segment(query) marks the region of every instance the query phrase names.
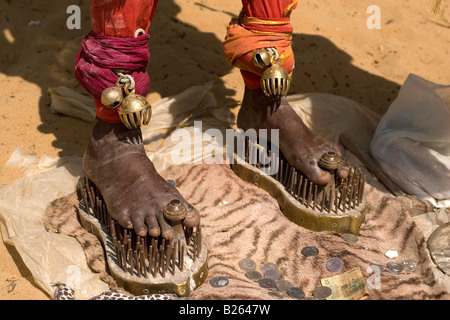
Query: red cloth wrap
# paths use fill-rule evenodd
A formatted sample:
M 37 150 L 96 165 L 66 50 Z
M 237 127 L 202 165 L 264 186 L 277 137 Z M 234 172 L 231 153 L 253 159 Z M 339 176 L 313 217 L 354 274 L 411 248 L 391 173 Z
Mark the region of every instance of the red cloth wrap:
M 119 69 L 123 72 L 131 75 L 135 81 L 136 94 L 146 95 L 149 89 L 150 81 L 149 77 L 146 71 L 150 56 L 148 49 L 148 40 L 150 36 L 146 34 L 133 38 L 123 38 L 104 36 L 90 32 L 83 41 L 82 46 L 82 50 L 78 53 L 76 58 L 75 77 L 84 88 L 94 97 L 97 108 L 97 117 L 104 121 L 108 122 L 117 123 L 121 121 L 118 115 L 118 108 L 114 109 L 108 109 L 103 106 L 100 101 L 101 94 L 105 88 L 114 86 L 119 77 L 110 69 Z
M 243 0 L 243 9 L 239 18 L 231 21 L 227 29 L 227 34 L 223 46 L 225 56 L 228 63 L 240 69 L 245 85 L 251 89 L 256 89 L 260 88 L 260 77 L 265 70 L 252 64 L 253 51 L 260 48 L 275 47 L 277 50 L 281 59 L 280 65 L 291 75 L 295 65 L 294 55 L 291 46 L 292 33 L 293 29 L 290 23 L 290 14 L 292 10 L 296 8 L 297 0 Z
M 134 37 L 136 29 L 142 29 L 147 32 L 157 8 L 158 0 L 90 0 L 90 7 L 92 31 L 104 35 L 118 37 Z
M 114 85 L 118 77 L 109 69 L 121 69 L 123 73 L 131 74 L 135 81 L 137 94 L 146 95 L 149 88 L 150 81 L 145 69 L 149 61 L 148 43 L 149 35 L 145 34 L 135 38 L 135 32 L 141 28 L 146 34 L 156 11 L 158 0 L 90 0 L 92 32 L 83 40 L 82 49 L 77 55 L 75 77 L 94 98 L 97 109 L 97 117 L 106 122 L 115 123 L 121 122 L 116 109 L 107 109 L 101 104 L 100 97 L 103 90 Z

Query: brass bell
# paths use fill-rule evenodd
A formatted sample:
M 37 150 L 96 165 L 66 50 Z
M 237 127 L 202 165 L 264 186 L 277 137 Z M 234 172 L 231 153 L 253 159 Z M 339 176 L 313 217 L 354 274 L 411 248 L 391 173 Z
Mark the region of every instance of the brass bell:
M 118 113 L 121 120 L 125 126 L 129 129 L 138 128 L 147 125 L 150 121 L 151 116 L 152 112 L 151 110 L 151 106 L 146 100 L 143 96 L 135 94 L 135 88 L 130 93 L 129 88 L 129 82 L 123 87 L 126 95 L 119 107 Z
M 288 93 L 291 81 L 289 75 L 286 70 L 279 65 L 281 61 L 274 62 L 273 57 L 271 61 L 271 66 L 265 70 L 261 77 L 261 87 L 263 91 L 266 96 L 284 96 Z
M 252 57 L 252 63 L 256 66 L 264 69 L 270 65 L 271 63 L 271 56 L 269 52 L 265 49 L 256 49 Z
M 119 106 L 121 103 L 123 99 L 122 89 L 117 84 L 113 87 L 107 88 L 102 92 L 101 97 L 101 102 L 105 107 L 109 109 L 113 109 Z

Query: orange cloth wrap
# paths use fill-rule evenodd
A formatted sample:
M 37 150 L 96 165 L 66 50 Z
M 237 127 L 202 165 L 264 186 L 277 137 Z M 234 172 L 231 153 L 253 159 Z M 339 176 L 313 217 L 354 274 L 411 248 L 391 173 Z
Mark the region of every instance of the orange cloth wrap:
M 244 9 L 238 19 L 233 19 L 227 27 L 227 34 L 223 44 L 224 53 L 227 63 L 241 70 L 244 82 L 247 87 L 251 89 L 256 89 L 260 88 L 260 80 L 262 73 L 266 70 L 256 66 L 252 63 L 252 59 L 254 50 L 261 48 L 275 47 L 279 53 L 280 59 L 280 65 L 291 75 L 293 71 L 295 64 L 294 54 L 291 47 L 292 29 L 289 16 L 292 9 L 296 7 L 296 0 L 290 2 L 283 12 L 283 17 L 266 19 L 259 17 L 250 17 L 246 15 Z

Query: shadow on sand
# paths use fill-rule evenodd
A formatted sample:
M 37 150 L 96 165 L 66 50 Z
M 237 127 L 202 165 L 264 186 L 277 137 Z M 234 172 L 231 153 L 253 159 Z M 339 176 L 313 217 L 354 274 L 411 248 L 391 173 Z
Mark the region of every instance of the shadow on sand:
M 37 4 L 36 1 L 26 0 L 17 5 L 7 0 L 3 6 L 2 29 L 9 29 L 16 41 L 12 43 L 0 34 L 0 72 L 10 76 L 17 76 L 36 84 L 42 89 L 38 108 L 42 123 L 36 128 L 41 134 L 52 134 L 56 137 L 52 145 L 59 150 L 59 157 L 83 154 L 92 124 L 77 119 L 51 113 L 48 87 L 65 86 L 86 93 L 73 77 L 75 57 L 81 46 L 82 39 L 90 30 L 89 2 L 85 0 L 78 0 L 82 13 L 82 30 L 69 30 L 66 26 L 66 8 L 74 2 L 53 0 Z M 239 103 L 233 100 L 234 91 L 226 88 L 221 77 L 231 72 L 232 68 L 225 63 L 222 51 L 222 40 L 213 33 L 200 32 L 193 26 L 180 21 L 176 17 L 181 8 L 171 0 L 160 1 L 155 19 L 149 31 L 151 35 L 150 44 L 151 60 L 148 69 L 152 82 L 150 92 L 156 92 L 163 97 L 174 95 L 194 85 L 201 85 L 214 80 L 217 104 L 235 106 Z M 353 99 L 383 113 L 400 88 L 397 84 L 353 66 L 351 56 L 339 48 L 330 40 L 321 36 L 295 33 L 293 37 L 293 47 L 296 54 L 296 64 L 291 93 L 320 92 L 340 95 Z M 18 7 L 22 10 L 31 11 L 31 15 L 41 22 L 37 25 L 30 26 L 23 16 L 16 12 Z M 47 15 L 48 11 L 61 14 Z M 228 16 L 233 16 L 228 12 L 222 12 Z M 236 15 L 241 8 L 236 7 Z M 240 6 L 239 0 L 235 3 Z

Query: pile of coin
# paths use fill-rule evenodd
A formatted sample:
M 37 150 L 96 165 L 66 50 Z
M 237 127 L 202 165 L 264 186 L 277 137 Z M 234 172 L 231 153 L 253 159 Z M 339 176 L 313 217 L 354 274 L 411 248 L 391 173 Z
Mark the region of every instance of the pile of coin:
M 239 267 L 244 271 L 247 278 L 258 283 L 261 288 L 268 289 L 268 294 L 272 297 L 279 299 L 289 298 L 298 299 L 305 299 L 307 294 L 299 287 L 295 286 L 289 281 L 284 279 L 280 279 L 280 275 L 278 267 L 275 263 L 268 262 L 261 265 L 259 271 L 257 270 L 257 264 L 251 259 L 245 258 L 239 261 Z M 331 288 L 325 287 L 329 289 L 329 295 L 327 290 L 318 291 L 316 294 L 313 294 L 314 298 L 320 299 L 324 299 L 331 294 Z M 313 256 L 318 254 L 318 250 L 314 246 L 304 251 L 308 256 Z
M 392 262 L 388 262 L 386 265 L 387 271 L 393 274 L 399 274 L 403 272 L 408 273 L 414 272 L 417 268 L 417 262 L 416 262 L 412 260 L 405 260 L 399 263 Z
M 415 271 L 417 269 L 418 265 L 416 261 L 410 260 L 405 260 L 399 263 L 393 262 L 388 262 L 385 266 L 378 264 L 372 264 L 370 265 L 371 269 L 375 270 L 379 270 L 379 272 L 389 272 L 389 273 L 397 275 L 403 273 L 411 273 Z
M 296 299 L 326 299 L 332 295 L 332 288 L 325 286 L 319 286 L 314 289 L 311 297 L 307 297 L 304 291 L 299 287 L 295 286 L 289 281 L 284 279 L 280 279 L 280 275 L 278 267 L 275 263 L 269 262 L 262 264 L 258 271 L 256 262 L 249 258 L 244 258 L 239 261 L 239 267 L 244 271 L 247 278 L 258 283 L 261 288 L 267 289 L 270 296 L 277 299 L 291 298 Z M 417 262 L 410 260 L 405 260 L 399 263 L 389 262 L 385 265 L 375 264 L 371 264 L 372 269 L 382 272 L 386 271 L 395 274 L 407 273 L 414 272 L 418 266 Z M 340 272 L 344 267 L 344 261 L 338 257 L 330 257 L 325 264 L 325 268 L 331 272 Z M 312 246 L 305 246 L 301 251 L 302 255 L 306 257 L 315 257 L 319 255 L 319 248 Z M 216 277 L 211 280 L 211 285 L 218 288 L 228 285 L 228 279 L 225 277 Z M 347 243 L 355 243 L 359 240 L 357 236 L 350 234 L 342 234 L 341 236 Z
M 298 299 L 327 299 L 332 293 L 331 288 L 326 286 L 319 286 L 314 289 L 311 297 L 307 297 L 304 291 L 299 287 L 295 286 L 289 281 L 284 279 L 280 279 L 280 274 L 277 264 L 270 262 L 262 264 L 258 271 L 256 262 L 249 258 L 244 258 L 239 261 L 239 268 L 244 271 L 247 278 L 258 283 L 261 288 L 267 289 L 270 296 L 279 299 L 289 298 Z M 325 268 L 331 272 L 338 272 L 342 270 L 344 266 L 343 260 L 338 257 L 330 257 L 325 264 Z M 387 267 L 397 271 L 402 270 L 415 270 L 416 265 L 412 260 L 407 260 L 398 266 L 390 264 Z M 306 257 L 314 257 L 319 255 L 319 248 L 312 246 L 306 246 L 300 252 Z M 228 279 L 225 277 L 214 277 L 210 282 L 213 287 L 219 288 L 228 285 Z M 346 241 L 354 243 L 358 241 L 357 237 L 349 235 L 344 235 Z M 384 270 L 384 267 L 378 266 Z

